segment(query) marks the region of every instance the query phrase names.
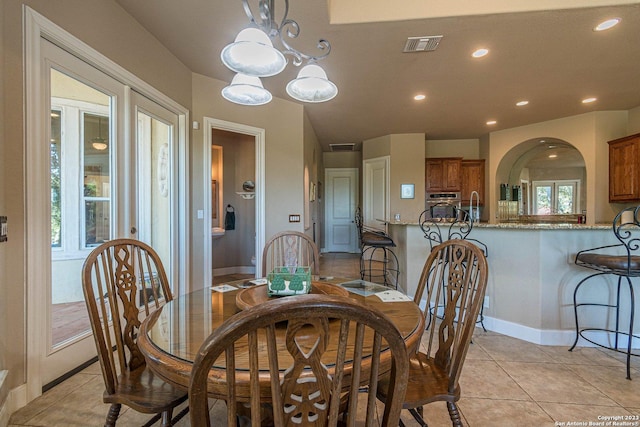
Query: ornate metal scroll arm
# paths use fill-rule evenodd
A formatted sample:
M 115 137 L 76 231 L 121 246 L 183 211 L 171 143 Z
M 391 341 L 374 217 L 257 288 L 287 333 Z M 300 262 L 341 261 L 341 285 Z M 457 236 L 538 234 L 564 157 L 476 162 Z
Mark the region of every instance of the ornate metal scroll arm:
M 275 0 L 258 0 L 258 20 L 248 0 L 242 0 L 244 10 L 250 22 L 263 31 L 272 39 L 278 38 L 284 49 L 282 53 L 293 57 L 293 65 L 300 66 L 304 61 L 311 62 L 315 62 L 324 59 L 330 54 L 331 46 L 329 42 L 325 39 L 319 39 L 316 46 L 320 53 L 317 55 L 310 55 L 302 52 L 290 45 L 287 39 L 296 39 L 300 33 L 300 26 L 295 20 L 288 18 L 289 4 L 289 0 L 283 0 L 284 4 L 284 9 L 282 18 L 280 23 L 276 22 L 275 9 Z

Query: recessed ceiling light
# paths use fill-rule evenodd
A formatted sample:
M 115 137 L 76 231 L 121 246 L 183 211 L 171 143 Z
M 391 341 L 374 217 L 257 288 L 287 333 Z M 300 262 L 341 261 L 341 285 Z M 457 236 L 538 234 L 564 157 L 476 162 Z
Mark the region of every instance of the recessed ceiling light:
M 485 48 L 480 48 L 482 49 L 478 49 L 472 53 L 472 57 L 477 58 L 483 57 L 489 53 L 489 50 Z
M 485 123 L 488 125 L 494 125 L 498 122 L 495 120 L 490 120 Z
M 524 106 L 528 104 L 530 102 L 526 100 L 523 100 L 516 103 L 517 106 Z
M 557 156 L 557 154 L 551 154 L 547 157 L 552 158 L 556 158 Z
M 609 29 L 613 27 L 618 24 L 621 20 L 620 18 L 613 18 L 604 21 L 598 24 L 593 30 L 596 31 L 604 31 Z
M 424 100 L 426 97 L 427 96 L 423 94 L 419 94 L 413 97 L 415 98 L 413 99 L 418 100 Z
M 587 103 L 591 103 L 596 101 L 598 99 L 594 97 L 588 97 L 590 98 L 586 98 L 581 101 L 581 102 L 586 104 Z

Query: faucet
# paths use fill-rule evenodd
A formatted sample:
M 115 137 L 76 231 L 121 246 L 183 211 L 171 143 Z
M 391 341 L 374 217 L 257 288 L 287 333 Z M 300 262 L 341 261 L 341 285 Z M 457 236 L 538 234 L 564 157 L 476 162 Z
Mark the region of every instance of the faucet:
M 479 222 L 480 218 L 479 217 L 479 193 L 475 190 L 471 192 L 470 199 L 469 212 L 470 218 L 470 222 Z M 475 211 L 473 208 L 474 194 L 475 196 Z

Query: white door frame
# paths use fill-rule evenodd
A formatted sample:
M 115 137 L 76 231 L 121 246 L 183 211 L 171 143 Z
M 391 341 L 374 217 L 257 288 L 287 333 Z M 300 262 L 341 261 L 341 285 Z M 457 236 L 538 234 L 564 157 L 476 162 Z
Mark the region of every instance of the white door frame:
M 24 53 L 25 61 L 25 148 L 26 180 L 29 191 L 25 192 L 26 211 L 25 228 L 25 301 L 29 301 L 26 310 L 27 335 L 26 340 L 26 388 L 20 390 L 22 395 L 15 397 L 19 401 L 29 402 L 42 394 L 41 357 L 47 351 L 44 337 L 46 333 L 40 326 L 43 322 L 42 317 L 46 312 L 47 296 L 42 290 L 43 283 L 50 279 L 48 269 L 42 269 L 42 261 L 50 257 L 50 241 L 43 238 L 48 229 L 49 216 L 45 214 L 49 209 L 42 209 L 42 200 L 48 198 L 42 193 L 49 190 L 28 184 L 45 182 L 49 167 L 42 159 L 42 143 L 47 133 L 46 126 L 42 119 L 44 113 L 42 100 L 48 89 L 43 87 L 41 79 L 42 73 L 40 50 L 40 39 L 45 38 L 122 83 L 127 89 L 131 87 L 179 116 L 179 124 L 176 180 L 177 184 L 179 211 L 177 221 L 179 246 L 176 266 L 178 270 L 179 283 L 189 283 L 187 264 L 189 243 L 188 226 L 189 213 L 188 206 L 188 158 L 189 148 L 188 133 L 189 111 L 153 87 L 32 9 L 23 4 L 25 31 Z
M 265 129 L 250 126 L 212 118 L 204 116 L 203 123 L 203 138 L 204 144 L 203 171 L 211 171 L 211 147 L 213 143 L 212 132 L 215 129 L 252 136 L 255 140 L 255 216 L 256 220 L 255 229 L 256 236 L 255 241 L 256 274 L 262 271 L 262 252 L 265 242 L 265 150 Z M 204 193 L 203 197 L 205 209 L 204 208 L 203 235 L 209 237 L 204 239 L 204 260 L 203 265 L 204 269 L 203 276 L 205 284 L 212 284 L 212 243 L 211 232 L 212 224 L 210 178 L 205 172 L 203 184 Z

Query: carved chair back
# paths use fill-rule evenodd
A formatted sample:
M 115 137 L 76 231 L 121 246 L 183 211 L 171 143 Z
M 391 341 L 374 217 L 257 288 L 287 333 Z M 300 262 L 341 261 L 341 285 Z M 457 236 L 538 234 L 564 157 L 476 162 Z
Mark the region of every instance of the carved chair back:
M 211 377 L 220 382 L 221 373 L 210 370 L 213 364 L 225 369 L 224 379 L 229 427 L 235 427 L 237 410 L 240 403 L 236 401 L 236 389 L 250 390 L 250 402 L 252 426 L 260 426 L 261 404 L 270 403 L 273 409 L 273 420 L 275 426 L 336 426 L 340 413 L 346 409 L 346 426 L 355 426 L 356 415 L 366 414 L 366 426 L 377 425 L 376 412 L 376 393 L 378 377 L 389 368 L 388 357 L 384 363 L 380 355 L 391 355 L 390 370 L 391 385 L 388 392 L 392 397 L 385 406 L 382 426 L 397 426 L 408 378 L 408 354 L 401 334 L 385 315 L 354 300 L 325 295 L 307 294 L 273 301 L 250 308 L 229 319 L 209 336 L 198 352 L 190 380 L 189 395 L 192 425 L 208 426 L 210 422 L 207 401 L 207 378 Z M 235 371 L 235 357 L 249 358 L 250 374 Z M 336 360 L 327 360 L 322 356 L 328 348 L 336 349 Z M 286 342 L 277 342 L 276 330 L 286 328 Z M 359 389 L 364 384 L 368 384 L 368 397 L 358 400 Z M 269 377 L 270 387 L 260 385 L 260 378 Z M 357 408 L 366 399 L 366 409 Z
M 310 267 L 312 275 L 318 275 L 320 266 L 319 257 L 319 253 L 316 245 L 310 237 L 303 233 L 294 231 L 284 231 L 273 236 L 265 245 L 262 257 L 262 277 L 264 277 L 276 267 L 288 266 L 294 261 L 296 266 L 305 267 Z
M 451 394 L 455 392 L 466 355 L 483 301 L 487 282 L 488 270 L 487 261 L 481 249 L 466 240 L 453 239 L 444 242 L 433 249 L 425 263 L 413 301 L 419 304 L 425 291 L 427 306 L 424 315 L 436 317 L 439 321 L 430 318 L 426 344 L 427 348 L 426 355 L 434 360 L 435 364 L 448 374 L 448 389 Z
M 102 244 L 94 249 L 85 261 L 82 274 L 83 289 L 104 378 L 107 393 L 112 394 L 116 392 L 120 374 L 127 371 L 133 371 L 145 365 L 145 360 L 137 345 L 137 337 L 142 320 L 161 305 L 173 298 L 165 271 L 159 256 L 153 248 L 142 242 L 131 239 L 115 239 Z M 114 346 L 116 357 L 113 351 Z

